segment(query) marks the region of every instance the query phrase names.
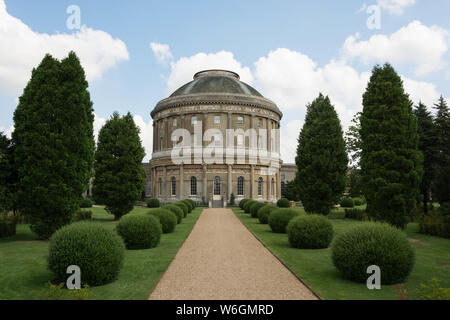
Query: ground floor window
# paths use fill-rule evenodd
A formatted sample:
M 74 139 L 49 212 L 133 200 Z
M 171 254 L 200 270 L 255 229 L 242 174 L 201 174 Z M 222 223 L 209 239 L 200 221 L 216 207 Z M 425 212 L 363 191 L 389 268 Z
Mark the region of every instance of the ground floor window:
M 262 192 L 263 186 L 263 180 L 261 176 L 258 180 L 258 196 L 262 196 L 263 190 Z
M 171 186 L 172 196 L 176 196 L 176 178 L 174 177 L 172 177 L 171 182 Z
M 162 180 L 163 179 L 159 178 L 159 195 L 162 195 L 163 188 L 162 184 Z
M 275 183 L 273 178 L 272 177 L 271 186 L 271 195 L 274 196 Z
M 221 188 L 220 177 L 216 176 L 214 180 L 214 195 L 219 195 L 221 194 L 221 190 L 220 190 Z
M 195 177 L 191 177 L 191 195 L 197 195 L 197 178 Z
M 237 193 L 239 196 L 243 196 L 244 194 L 244 179 L 241 175 L 239 178 L 238 176 L 237 192 Z

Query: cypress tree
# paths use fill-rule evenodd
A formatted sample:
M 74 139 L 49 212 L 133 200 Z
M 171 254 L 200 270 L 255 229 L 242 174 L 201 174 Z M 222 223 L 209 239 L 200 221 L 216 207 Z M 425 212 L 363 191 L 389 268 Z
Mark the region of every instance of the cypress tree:
M 296 183 L 300 198 L 302 200 L 305 210 L 309 213 L 318 213 L 326 215 L 329 213 L 332 206 L 337 203 L 345 188 L 348 160 L 341 125 L 337 114 L 329 99 L 320 94 L 319 97 L 307 106 L 307 112 L 304 125 L 299 136 L 296 161 L 297 169 Z
M 445 99 L 441 96 L 437 104 L 435 104 L 436 114 L 435 123 L 437 140 L 436 155 L 436 176 L 433 195 L 435 195 L 441 206 L 441 212 L 446 215 L 450 215 L 450 111 Z
M 428 204 L 430 201 L 432 183 L 434 178 L 434 174 L 436 153 L 436 137 L 432 114 L 428 111 L 426 106 L 421 101 L 414 111 L 418 123 L 419 145 L 419 149 L 422 153 L 423 157 L 423 175 L 420 189 L 422 196 L 424 214 L 428 214 Z
M 92 169 L 94 148 L 93 127 L 93 111 L 84 71 L 75 53 L 71 52 L 67 58 L 60 62 L 47 54 L 38 67 L 32 71 L 32 76 L 24 91 L 14 115 L 15 129 L 13 133 L 15 167 L 18 173 L 18 187 L 19 208 L 22 214 L 28 215 L 32 231 L 42 238 L 48 238 L 61 226 L 70 223 L 72 215 L 77 209 L 82 193 L 86 190 Z
M 95 156 L 95 166 L 94 164 L 95 177 L 93 187 L 93 194 L 95 201 L 106 205 L 106 209 L 109 213 L 113 214 L 116 220 L 132 210 L 136 200 L 139 200 L 145 183 L 145 172 L 142 166 L 142 161 L 145 155 L 139 136 L 139 129 L 135 124 L 130 112 L 121 118 L 116 111 L 102 128 L 99 133 L 97 150 Z
M 402 81 L 391 65 L 385 63 L 384 67 L 375 66 L 366 90 L 363 96 L 363 111 L 360 118 L 361 124 L 360 134 L 361 138 L 361 172 L 363 184 L 363 191 L 367 201 L 367 214 L 376 220 L 385 221 L 396 227 L 404 228 L 408 221 L 408 217 L 415 207 L 418 196 L 422 173 L 421 164 L 421 155 L 418 149 L 419 137 L 417 131 L 417 122 L 412 109 L 412 103 L 404 90 Z

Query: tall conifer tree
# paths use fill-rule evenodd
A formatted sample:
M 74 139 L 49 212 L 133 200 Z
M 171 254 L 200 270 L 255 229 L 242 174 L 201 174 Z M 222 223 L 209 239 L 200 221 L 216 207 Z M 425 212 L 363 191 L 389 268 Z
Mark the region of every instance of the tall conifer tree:
M 415 207 L 418 196 L 422 173 L 421 160 L 421 154 L 418 149 L 419 137 L 417 131 L 417 122 L 412 109 L 412 103 L 404 90 L 402 81 L 391 65 L 386 64 L 382 67 L 375 66 L 363 98 L 363 111 L 360 118 L 361 124 L 360 134 L 361 138 L 361 160 L 360 160 L 364 194 L 367 200 L 367 212 L 373 219 L 385 221 L 399 228 L 404 228 L 408 221 L 408 217 Z

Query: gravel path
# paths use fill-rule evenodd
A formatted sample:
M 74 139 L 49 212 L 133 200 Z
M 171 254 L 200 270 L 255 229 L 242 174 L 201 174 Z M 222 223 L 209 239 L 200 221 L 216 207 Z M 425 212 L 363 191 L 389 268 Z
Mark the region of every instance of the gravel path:
M 282 300 L 304 300 L 317 299 L 315 295 L 304 285 L 261 244 L 229 209 L 205 209 L 195 226 L 169 267 L 149 297 L 150 300 Z

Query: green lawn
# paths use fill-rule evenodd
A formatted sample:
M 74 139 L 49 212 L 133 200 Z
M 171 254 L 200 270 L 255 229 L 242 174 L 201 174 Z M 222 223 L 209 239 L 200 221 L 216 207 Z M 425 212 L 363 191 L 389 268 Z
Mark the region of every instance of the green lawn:
M 88 289 L 92 292 L 91 299 L 147 299 L 149 295 L 171 262 L 201 214 L 202 208 L 197 208 L 184 219 L 181 224 L 177 225 L 174 233 L 162 235 L 161 241 L 158 247 L 146 250 L 127 250 L 122 268 L 117 281 L 107 285 Z M 48 241 L 42 241 L 36 240 L 36 236 L 32 233 L 27 225 L 18 225 L 16 237 L 0 239 L 0 299 L 39 299 L 38 292 L 45 288 L 47 282 L 53 280 L 53 274 L 47 269 L 46 258 L 48 254 Z M 113 222 L 113 217 L 102 208 L 92 208 L 94 221 L 104 224 L 113 230 L 117 222 Z M 148 211 L 148 208 L 140 207 L 135 207 L 132 214 Z
M 306 250 L 294 249 L 290 247 L 286 234 L 273 234 L 268 225 L 261 225 L 258 220 L 243 212 L 238 208 L 232 209 L 239 219 L 247 226 L 249 230 L 267 246 L 278 258 L 322 299 L 342 299 L 351 300 L 380 299 L 387 300 L 399 297 L 395 286 L 382 286 L 382 290 L 368 290 L 365 284 L 359 284 L 344 279 L 333 265 L 331 259 L 331 249 L 317 250 Z M 416 257 L 416 264 L 405 286 L 408 291 L 412 292 L 422 284 L 428 282 L 432 278 L 436 278 L 442 281 L 442 287 L 450 288 L 450 240 L 419 234 L 417 223 L 410 223 L 405 231 L 415 249 Z M 346 219 L 332 219 L 336 236 L 345 230 L 362 222 Z M 303 208 L 296 209 L 304 213 Z M 413 298 L 411 293 L 408 297 Z

